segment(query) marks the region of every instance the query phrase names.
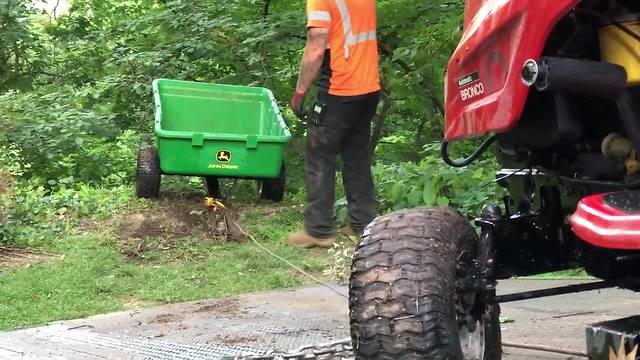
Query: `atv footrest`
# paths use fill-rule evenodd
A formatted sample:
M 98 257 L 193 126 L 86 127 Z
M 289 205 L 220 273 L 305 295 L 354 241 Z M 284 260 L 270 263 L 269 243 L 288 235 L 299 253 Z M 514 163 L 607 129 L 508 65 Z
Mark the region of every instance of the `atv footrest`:
M 619 359 L 626 360 L 630 359 L 635 360 L 637 355 L 639 355 L 640 333 L 640 315 L 632 317 L 594 324 L 588 327 L 586 332 L 587 340 L 587 349 L 590 360 L 602 360 Z
M 588 196 L 580 201 L 575 212 L 570 218 L 570 222 L 575 233 L 578 237 L 594 246 L 607 249 L 630 250 L 640 250 L 640 191 L 625 191 L 620 192 Z

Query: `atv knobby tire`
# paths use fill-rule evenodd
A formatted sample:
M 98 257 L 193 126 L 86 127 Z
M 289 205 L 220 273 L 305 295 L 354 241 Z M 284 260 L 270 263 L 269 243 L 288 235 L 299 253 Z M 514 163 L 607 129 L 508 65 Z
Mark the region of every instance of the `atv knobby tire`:
M 377 219 L 369 225 L 353 257 L 349 304 L 350 310 L 351 333 L 356 359 L 417 359 L 440 360 L 497 360 L 501 358 L 501 344 L 498 306 L 481 306 L 476 294 L 462 294 L 462 285 L 469 276 L 477 253 L 478 239 L 471 225 L 455 210 L 447 208 L 403 210 Z M 473 321 L 469 321 L 470 314 L 474 314 Z
M 153 146 L 148 146 L 150 147 L 141 148 L 138 154 L 136 178 L 136 195 L 141 198 L 156 198 L 159 194 L 161 179 L 161 173 L 159 156 L 157 149 Z
M 259 189 L 260 199 L 273 201 L 274 202 L 281 202 L 284 198 L 285 189 L 286 183 L 286 169 L 283 161 L 278 177 L 271 179 L 264 179 L 259 181 Z

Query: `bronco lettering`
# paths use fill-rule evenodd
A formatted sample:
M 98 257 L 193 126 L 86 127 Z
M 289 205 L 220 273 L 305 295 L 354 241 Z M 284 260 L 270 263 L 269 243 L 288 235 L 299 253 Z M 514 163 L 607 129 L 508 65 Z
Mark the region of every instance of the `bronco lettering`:
M 460 94 L 463 101 L 466 101 L 478 96 L 483 95 L 485 90 L 484 87 L 483 83 L 478 83 L 474 85 L 461 90 Z

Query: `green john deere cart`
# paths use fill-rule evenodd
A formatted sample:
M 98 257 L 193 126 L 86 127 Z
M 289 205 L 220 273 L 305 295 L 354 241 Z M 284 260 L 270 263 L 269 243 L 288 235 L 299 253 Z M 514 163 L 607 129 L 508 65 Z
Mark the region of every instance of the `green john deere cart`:
M 139 150 L 136 179 L 136 192 L 138 197 L 153 198 L 159 195 L 162 174 L 204 177 L 209 197 L 221 198 L 218 178 L 254 179 L 258 181 L 260 198 L 278 202 L 283 199 L 285 187 L 285 167 L 283 159 L 284 149 L 291 136 L 271 91 L 265 88 L 163 79 L 152 81 L 155 103 L 155 145 L 144 146 Z

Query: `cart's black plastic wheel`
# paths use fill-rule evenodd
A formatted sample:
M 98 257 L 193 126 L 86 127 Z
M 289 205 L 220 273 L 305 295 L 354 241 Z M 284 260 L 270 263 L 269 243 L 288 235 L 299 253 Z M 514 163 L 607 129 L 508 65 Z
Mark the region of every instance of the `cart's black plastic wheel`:
M 447 208 L 403 210 L 377 219 L 368 226 L 353 258 L 349 298 L 351 333 L 356 359 L 418 359 L 441 360 L 501 360 L 501 339 L 499 321 L 499 306 L 483 306 L 477 294 L 465 292 L 461 289 L 472 272 L 471 267 L 477 255 L 478 239 L 471 225 L 455 210 Z
M 259 181 L 259 191 L 261 199 L 270 200 L 276 202 L 280 202 L 284 199 L 284 195 L 286 182 L 286 171 L 284 161 L 281 166 L 280 174 L 276 178 L 270 179 L 264 179 Z
M 136 195 L 141 198 L 154 198 L 158 196 L 161 182 L 161 173 L 159 156 L 157 150 L 154 146 L 151 146 L 140 149 L 138 155 L 136 179 Z
M 217 177 L 213 176 L 204 176 L 205 184 L 208 196 L 212 197 L 216 199 L 221 199 L 222 197 L 220 190 L 219 180 Z

